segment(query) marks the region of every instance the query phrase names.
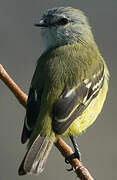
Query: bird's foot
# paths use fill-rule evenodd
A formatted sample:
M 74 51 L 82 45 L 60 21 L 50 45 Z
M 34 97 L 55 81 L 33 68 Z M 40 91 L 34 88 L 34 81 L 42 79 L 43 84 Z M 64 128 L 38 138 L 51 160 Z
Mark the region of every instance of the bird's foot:
M 65 163 L 69 164 L 71 160 L 71 159 L 75 159 L 76 157 L 80 162 L 81 160 L 81 155 L 79 151 L 76 151 L 78 152 L 74 152 L 73 154 L 68 155 L 65 159 Z M 71 171 L 74 170 L 72 166 L 69 170 L 68 168 L 67 171 Z

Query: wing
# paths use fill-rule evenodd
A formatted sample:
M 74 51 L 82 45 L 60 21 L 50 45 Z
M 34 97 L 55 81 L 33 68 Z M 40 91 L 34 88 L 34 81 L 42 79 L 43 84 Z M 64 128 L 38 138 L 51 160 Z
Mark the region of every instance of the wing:
M 81 114 L 86 108 L 90 103 L 98 94 L 103 85 L 104 81 L 104 66 L 102 63 L 102 67 L 101 69 L 98 73 L 94 74 L 92 78 L 90 79 L 86 79 L 82 82 L 80 84 L 78 87 L 74 87 L 73 89 L 70 89 L 66 87 L 65 88 L 62 94 L 58 100 L 54 103 L 53 108 L 53 119 L 52 123 L 53 129 L 55 133 L 60 134 L 64 133 L 66 130 L 77 117 L 81 115 Z
M 41 91 L 36 92 L 38 91 L 33 87 L 30 88 L 28 99 L 27 102 L 26 117 L 25 115 L 24 125 L 21 138 L 21 142 L 24 143 L 26 142 L 29 137 L 30 139 L 30 136 L 32 132 L 34 126 L 38 115 L 40 110 L 41 94 L 42 94 Z
M 42 93 L 43 81 L 44 83 L 41 70 L 44 71 L 41 69 L 44 69 L 40 66 L 39 62 L 36 67 L 35 72 L 32 79 L 30 88 L 27 102 L 26 115 L 24 121 L 24 125 L 21 138 L 21 142 L 24 143 L 26 142 L 29 137 L 30 139 L 30 136 L 32 132 L 34 126 L 38 115 L 40 111 L 40 106 Z

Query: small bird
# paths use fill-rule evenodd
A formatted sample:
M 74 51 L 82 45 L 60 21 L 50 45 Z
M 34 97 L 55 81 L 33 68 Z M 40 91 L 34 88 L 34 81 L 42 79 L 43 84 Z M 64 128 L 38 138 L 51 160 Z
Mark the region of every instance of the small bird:
M 72 155 L 66 158 L 66 163 L 71 158 L 76 158 L 80 159 L 80 153 L 74 137 L 79 135 L 89 127 L 95 120 L 100 113 L 105 100 L 108 89 L 109 72 L 106 64 L 100 53 L 95 41 L 89 24 L 87 18 L 81 10 L 70 7 L 56 7 L 58 8 L 47 9 L 44 13 L 40 21 L 34 25 L 41 28 L 41 32 L 45 45 L 45 49 L 37 62 L 36 69 L 33 76 L 30 87 L 27 103 L 26 115 L 25 117 L 23 130 L 21 138 L 21 142 L 24 143 L 29 140 L 26 154 L 22 162 L 18 171 L 19 175 L 32 174 L 38 174 L 42 172 L 45 166 L 46 160 L 54 142 L 56 142 L 59 137 L 67 136 L 71 138 L 75 151 Z

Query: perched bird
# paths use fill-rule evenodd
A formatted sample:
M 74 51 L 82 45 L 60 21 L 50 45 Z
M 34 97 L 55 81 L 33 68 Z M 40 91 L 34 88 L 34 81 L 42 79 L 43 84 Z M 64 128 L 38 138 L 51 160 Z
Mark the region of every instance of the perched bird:
M 36 26 L 41 28 L 41 32 L 46 48 L 40 57 L 37 62 L 36 69 L 32 79 L 27 102 L 27 107 L 25 120 L 21 140 L 23 144 L 29 139 L 27 152 L 19 168 L 19 175 L 22 175 L 30 173 L 41 173 L 43 170 L 49 153 L 54 142 L 56 142 L 59 137 L 65 136 L 69 136 L 73 143 L 75 149 L 75 153 L 66 159 L 80 157 L 79 151 L 75 141 L 74 136 L 79 135 L 94 122 L 101 110 L 105 100 L 108 89 L 108 80 L 109 74 L 107 66 L 102 56 L 101 55 L 93 37 L 87 18 L 82 11 L 69 7 L 59 7 L 57 8 L 47 9 L 44 13 L 39 23 L 35 24 Z

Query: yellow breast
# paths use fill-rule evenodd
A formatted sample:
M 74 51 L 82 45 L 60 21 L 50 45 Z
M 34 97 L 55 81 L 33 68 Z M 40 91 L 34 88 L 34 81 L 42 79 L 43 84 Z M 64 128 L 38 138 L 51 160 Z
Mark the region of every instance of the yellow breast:
M 97 98 L 94 98 L 85 110 L 70 126 L 67 131 L 62 135 L 65 136 L 68 134 L 75 135 L 81 134 L 84 131 L 94 122 L 101 111 L 102 108 L 105 100 L 106 99 L 106 95 L 108 90 L 108 80 L 109 79 L 105 78 L 103 87 L 101 89 L 99 93 L 96 97 Z

